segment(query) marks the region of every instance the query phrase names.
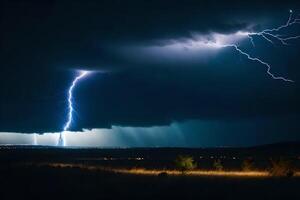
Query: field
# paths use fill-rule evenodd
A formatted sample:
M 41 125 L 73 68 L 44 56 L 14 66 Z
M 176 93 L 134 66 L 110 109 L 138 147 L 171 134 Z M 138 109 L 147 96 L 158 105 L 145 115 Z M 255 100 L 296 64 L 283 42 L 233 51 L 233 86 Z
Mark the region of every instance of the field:
M 297 172 L 294 177 L 271 177 L 266 170 L 269 157 L 288 156 L 294 159 L 294 166 L 299 167 L 298 148 L 287 146 L 278 145 L 243 149 L 180 149 L 176 148 L 144 149 L 67 149 L 43 147 L 0 147 L 0 161 L 1 199 L 300 199 L 300 178 Z M 174 166 L 174 157 L 179 154 L 192 155 L 198 164 L 196 169 L 183 173 Z M 255 154 L 256 171 L 241 172 L 240 164 L 243 159 Z M 224 164 L 224 170 L 218 172 L 212 168 L 213 160 L 221 157 Z

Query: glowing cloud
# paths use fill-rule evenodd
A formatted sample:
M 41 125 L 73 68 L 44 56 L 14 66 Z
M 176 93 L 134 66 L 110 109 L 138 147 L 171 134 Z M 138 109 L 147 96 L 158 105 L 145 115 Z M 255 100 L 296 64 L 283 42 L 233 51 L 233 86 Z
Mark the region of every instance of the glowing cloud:
M 209 50 L 225 48 L 231 47 L 239 53 L 244 56 L 248 59 L 259 63 L 265 66 L 267 74 L 273 79 L 277 80 L 281 80 L 287 82 L 294 82 L 293 80 L 283 77 L 274 75 L 271 71 L 271 65 L 265 61 L 257 57 L 253 57 L 248 53 L 240 48 L 237 44 L 243 40 L 249 39 L 254 48 L 255 44 L 253 36 L 261 37 L 268 42 L 275 45 L 276 41 L 278 41 L 283 45 L 288 45 L 288 42 L 295 39 L 299 39 L 300 35 L 294 35 L 284 36 L 279 34 L 279 32 L 286 28 L 290 27 L 294 25 L 300 24 L 300 20 L 299 16 L 293 19 L 293 12 L 294 11 L 290 10 L 290 14 L 287 22 L 280 26 L 274 28 L 268 29 L 258 32 L 237 31 L 237 32 L 229 34 L 211 33 L 206 35 L 196 34 L 192 34 L 192 39 L 174 40 L 170 40 L 168 44 L 164 45 L 161 47 L 153 48 L 153 50 L 162 49 L 169 51 L 192 50 Z

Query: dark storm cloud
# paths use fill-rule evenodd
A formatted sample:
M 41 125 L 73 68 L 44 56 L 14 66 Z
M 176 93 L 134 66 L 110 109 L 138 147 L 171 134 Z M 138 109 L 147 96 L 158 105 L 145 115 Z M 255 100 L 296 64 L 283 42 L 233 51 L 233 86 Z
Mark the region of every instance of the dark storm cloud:
M 286 1 L 283 3 L 246 1 L 240 2 L 196 1 L 89 1 L 84 3 L 77 1 L 3 1 L 1 9 L 1 68 L 0 131 L 39 132 L 60 131 L 66 115 L 66 92 L 75 74 L 74 69 L 87 69 L 107 72 L 94 74 L 79 85 L 75 92 L 77 114 L 72 129 L 110 127 L 111 125 L 146 126 L 168 124 L 175 120 L 198 119 L 225 119 L 252 118 L 261 116 L 294 115 L 299 114 L 299 87 L 296 83 L 300 81 L 297 57 L 300 42 L 290 47 L 291 53 L 277 48 L 269 49 L 269 44 L 261 44 L 262 49 L 255 52 L 275 64 L 273 71 L 297 81 L 294 84 L 271 80 L 266 74 L 264 66 L 245 60 L 231 49 L 225 49 L 215 58 L 167 58 L 146 55 L 139 51 L 134 51 L 126 47 L 149 47 L 162 44 L 171 39 L 181 40 L 190 37 L 193 32 L 204 34 L 212 32 L 225 33 L 232 33 L 238 30 L 259 29 L 259 24 L 270 25 L 281 23 L 286 19 L 288 8 L 299 9 L 299 2 Z

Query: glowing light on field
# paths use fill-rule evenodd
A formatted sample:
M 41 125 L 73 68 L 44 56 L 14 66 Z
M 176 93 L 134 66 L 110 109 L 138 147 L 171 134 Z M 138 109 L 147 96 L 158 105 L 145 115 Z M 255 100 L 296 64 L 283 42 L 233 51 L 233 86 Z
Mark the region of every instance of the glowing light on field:
M 223 171 L 203 170 L 198 170 L 188 171 L 183 174 L 181 171 L 175 170 L 156 170 L 136 169 L 115 169 L 117 170 L 113 170 L 113 171 L 121 173 L 125 173 L 143 175 L 158 175 L 161 173 L 165 172 L 170 175 L 174 175 L 176 176 L 180 175 L 195 176 L 219 176 L 238 177 L 268 177 L 269 173 L 266 171 L 251 171 L 247 172 L 241 171 Z
M 171 176 L 204 176 L 221 177 L 225 177 L 256 178 L 264 178 L 271 177 L 271 176 L 268 171 L 227 171 L 205 170 L 198 169 L 198 170 L 187 171 L 184 173 L 178 170 L 155 170 L 140 168 L 135 168 L 131 169 L 121 168 L 108 167 L 88 165 L 80 164 L 55 163 L 42 163 L 44 164 L 39 164 L 41 165 L 48 166 L 56 168 L 77 168 L 85 170 L 98 171 L 104 171 L 116 173 L 127 174 L 139 175 L 150 176 L 156 176 L 162 173 L 166 173 Z M 294 176 L 298 177 L 300 176 L 300 172 L 295 172 Z

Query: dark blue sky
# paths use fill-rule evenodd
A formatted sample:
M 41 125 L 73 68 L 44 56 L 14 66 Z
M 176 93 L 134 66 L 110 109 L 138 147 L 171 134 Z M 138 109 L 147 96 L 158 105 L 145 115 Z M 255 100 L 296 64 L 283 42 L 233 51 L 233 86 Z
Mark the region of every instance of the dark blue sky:
M 232 48 L 209 49 L 201 47 L 197 49 L 189 48 L 190 41 L 201 40 L 217 42 L 221 36 L 230 37 L 239 32 L 257 32 L 286 23 L 289 16 L 289 8 L 294 10 L 293 19 L 300 16 L 300 3 L 296 1 L 275 2 L 271 1 L 245 1 L 241 2 L 225 1 L 65 1 L 3 0 L 1 4 L 1 30 L 0 132 L 37 133 L 60 132 L 66 119 L 67 109 L 66 97 L 68 88 L 80 69 L 95 71 L 85 80 L 80 82 L 74 93 L 76 114 L 70 130 L 79 131 L 84 128 L 139 127 L 168 126 L 175 123 L 183 126 L 181 133 L 189 141 L 185 146 L 243 145 L 267 143 L 285 140 L 300 140 L 300 127 L 297 123 L 299 116 L 300 86 L 299 56 L 300 39 L 291 40 L 286 47 L 275 39 L 273 44 L 258 36 L 254 36 L 255 48 L 248 39 L 234 40 L 246 52 L 271 64 L 273 74 L 294 80 L 294 83 L 271 79 L 266 72 L 266 66 L 249 60 Z M 296 24 L 277 33 L 285 36 L 300 35 L 300 24 Z M 168 145 L 181 144 L 168 133 Z M 147 136 L 140 145 L 147 144 Z M 241 137 L 244 133 L 248 137 Z

